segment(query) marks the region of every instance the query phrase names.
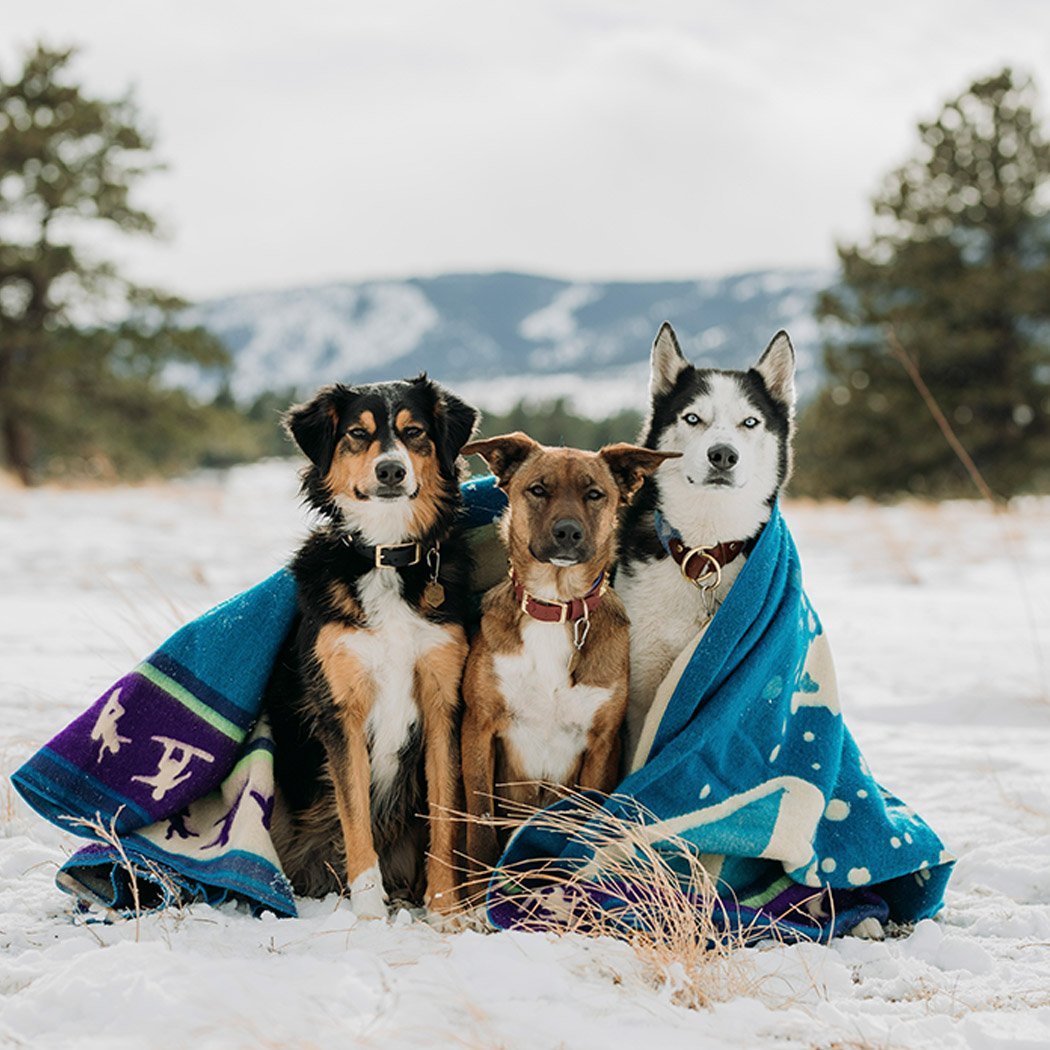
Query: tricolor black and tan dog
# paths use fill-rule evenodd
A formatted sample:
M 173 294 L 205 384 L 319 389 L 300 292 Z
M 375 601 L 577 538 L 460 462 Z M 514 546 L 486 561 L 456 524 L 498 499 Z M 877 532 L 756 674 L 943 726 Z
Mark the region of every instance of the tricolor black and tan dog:
M 750 370 L 725 370 L 695 367 L 683 355 L 672 327 L 664 323 L 651 350 L 650 413 L 642 442 L 646 447 L 683 453 L 649 478 L 625 518 L 616 583 L 631 620 L 631 679 L 627 726 L 627 755 L 631 762 L 656 693 L 676 658 L 698 635 L 736 579 L 789 474 L 795 397 L 793 348 L 786 332 L 778 332 Z
M 611 791 L 618 781 L 621 727 L 627 704 L 628 660 L 628 622 L 622 603 L 608 585 L 608 573 L 616 555 L 616 532 L 621 513 L 649 473 L 677 454 L 615 444 L 595 453 L 566 448 L 545 448 L 520 432 L 471 443 L 463 451 L 484 456 L 510 501 L 502 526 L 511 568 L 510 578 L 490 590 L 484 597 L 480 629 L 471 645 L 463 686 L 465 709 L 462 738 L 463 772 L 468 814 L 466 851 L 473 872 L 482 872 L 498 860 L 499 837 L 486 815 L 520 816 L 521 809 L 505 810 L 506 803 L 538 808 L 553 799 L 549 784 Z
M 274 734 L 277 795 L 272 834 L 283 867 L 298 893 L 316 895 L 349 886 L 352 910 L 366 917 L 385 916 L 388 894 L 445 912 L 455 906 L 454 834 L 449 821 L 432 819 L 458 806 L 459 762 L 456 734 L 461 676 L 468 648 L 464 630 L 470 562 L 457 520 L 460 504 L 457 458 L 477 422 L 476 411 L 423 376 L 414 380 L 357 387 L 331 386 L 286 414 L 286 428 L 311 462 L 303 475 L 303 494 L 322 519 L 295 557 L 291 567 L 298 584 L 300 618 L 276 666 L 266 703 Z

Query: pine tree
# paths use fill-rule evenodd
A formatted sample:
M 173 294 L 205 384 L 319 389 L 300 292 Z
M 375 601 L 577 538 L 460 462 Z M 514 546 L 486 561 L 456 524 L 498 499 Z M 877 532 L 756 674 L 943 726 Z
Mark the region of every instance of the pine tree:
M 104 227 L 124 234 L 155 235 L 157 221 L 133 202 L 133 193 L 143 178 L 160 166 L 153 158 L 154 145 L 130 97 L 108 100 L 90 97 L 69 76 L 74 52 L 37 46 L 13 79 L 0 78 L 0 436 L 5 463 L 27 483 L 36 475 L 79 463 L 97 474 L 177 468 L 196 457 L 190 446 L 202 440 L 201 409 L 183 392 L 169 388 L 162 382 L 164 370 L 176 361 L 221 370 L 230 364 L 224 347 L 201 330 L 181 330 L 176 323 L 181 300 L 124 279 L 110 262 L 96 258 L 85 245 L 86 236 Z
M 888 178 L 875 200 L 873 233 L 868 244 L 839 247 L 840 283 L 820 297 L 817 313 L 831 334 L 824 351 L 827 383 L 800 421 L 795 491 L 848 497 L 859 494 L 888 495 L 909 491 L 929 495 L 974 493 L 965 473 L 890 347 L 896 344 L 915 360 L 923 379 L 992 488 L 1005 495 L 1050 485 L 1050 149 L 1036 117 L 1036 91 L 1031 81 L 1004 69 L 946 103 L 935 120 L 919 124 L 920 152 Z

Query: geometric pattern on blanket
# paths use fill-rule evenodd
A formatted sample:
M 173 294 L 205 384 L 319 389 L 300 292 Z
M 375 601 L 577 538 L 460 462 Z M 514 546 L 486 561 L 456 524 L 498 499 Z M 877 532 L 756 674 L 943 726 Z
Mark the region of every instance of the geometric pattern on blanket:
M 176 899 L 202 899 L 216 903 L 233 896 L 281 915 L 296 915 L 291 886 L 281 870 L 268 830 L 274 801 L 273 745 L 259 705 L 279 647 L 286 636 L 296 610 L 295 581 L 284 569 L 250 590 L 227 601 L 184 626 L 24 764 L 11 779 L 23 798 L 47 820 L 97 842 L 78 851 L 61 869 L 56 880 L 68 893 L 124 911 L 135 903 L 128 864 L 134 869 L 139 905 L 164 906 Z M 117 832 L 122 852 L 106 841 L 86 821 Z
M 285 917 L 297 914 L 291 886 L 282 871 L 268 831 L 274 802 L 273 745 L 261 708 L 266 684 L 297 611 L 296 583 L 289 570 L 284 569 L 185 625 L 28 760 L 12 777 L 13 786 L 36 811 L 56 825 L 93 841 L 68 860 L 55 879 L 61 888 L 81 899 L 123 911 L 197 899 L 217 903 L 230 898 L 246 902 L 256 912 L 268 910 Z M 483 552 L 495 543 L 492 523 L 505 509 L 506 499 L 491 476 L 463 482 L 464 525 L 473 544 Z M 100 837 L 92 824 L 116 831 L 120 848 Z
M 797 549 L 777 507 L 717 614 L 671 669 L 650 712 L 632 771 L 603 806 L 599 818 L 580 805 L 576 830 L 563 819 L 574 803 L 563 801 L 556 835 L 542 812 L 518 831 L 509 844 L 489 886 L 489 919 L 499 927 L 546 925 L 553 919 L 542 898 L 552 895 L 550 873 L 560 868 L 596 902 L 630 923 L 638 888 L 604 879 L 599 827 L 608 827 L 610 817 L 633 823 L 636 834 L 671 857 L 685 847 L 700 856 L 724 903 L 718 914 L 726 924 L 763 933 L 775 925 L 782 936 L 826 939 L 870 916 L 905 923 L 936 914 L 954 861 L 934 832 L 912 809 L 876 782 L 843 720 L 831 652 L 819 618 L 804 592 Z M 565 910 L 564 893 L 558 890 L 557 909 Z

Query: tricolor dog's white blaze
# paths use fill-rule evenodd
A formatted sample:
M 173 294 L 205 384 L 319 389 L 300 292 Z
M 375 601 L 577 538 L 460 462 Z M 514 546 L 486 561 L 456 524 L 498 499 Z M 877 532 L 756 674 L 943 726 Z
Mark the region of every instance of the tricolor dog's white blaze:
M 527 620 L 522 626 L 522 648 L 518 652 L 493 656 L 494 672 L 511 720 L 504 738 L 513 749 L 522 777 L 568 784 L 576 771 L 576 765 L 586 748 L 588 733 L 599 709 L 611 699 L 612 689 L 571 683 L 568 668 L 573 649 L 568 625 Z
M 378 458 L 395 461 L 405 468 L 406 474 L 403 484 L 404 495 L 396 498 L 381 498 L 366 490 L 367 499 L 361 499 L 350 493 L 337 493 L 332 500 L 342 514 L 348 532 L 359 532 L 364 542 L 370 545 L 400 543 L 413 535 L 413 495 L 417 492 L 419 483 L 411 458 L 402 442 L 396 439 Z

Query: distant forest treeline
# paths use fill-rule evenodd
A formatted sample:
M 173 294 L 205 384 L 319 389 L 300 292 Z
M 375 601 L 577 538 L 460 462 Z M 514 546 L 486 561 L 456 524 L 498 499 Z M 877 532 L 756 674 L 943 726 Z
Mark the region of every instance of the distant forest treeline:
M 974 495 L 974 486 L 957 450 L 963 448 L 998 495 L 1050 490 L 1050 149 L 1032 80 L 1006 69 L 974 82 L 919 126 L 915 155 L 887 177 L 873 203 L 873 233 L 866 243 L 839 246 L 839 275 L 816 305 L 823 334 L 823 387 L 800 411 L 793 492 L 816 496 Z M 89 248 L 100 228 L 130 236 L 155 236 L 157 219 L 135 205 L 141 181 L 158 168 L 153 139 L 129 94 L 112 100 L 90 96 L 72 75 L 73 49 L 33 48 L 11 76 L 0 69 L 0 463 L 26 484 L 48 479 L 133 479 L 233 464 L 292 451 L 278 423 L 292 392 L 266 393 L 245 407 L 227 391 L 233 363 L 229 348 L 203 327 L 183 327 L 187 304 L 161 290 L 136 284 Z M 483 435 L 522 429 L 544 443 L 592 447 L 637 437 L 641 417 L 628 411 L 598 422 L 575 414 L 564 400 L 486 416 Z M 222 391 L 208 403 L 169 382 L 173 369 L 208 377 Z M 109 321 L 121 306 L 123 321 Z

